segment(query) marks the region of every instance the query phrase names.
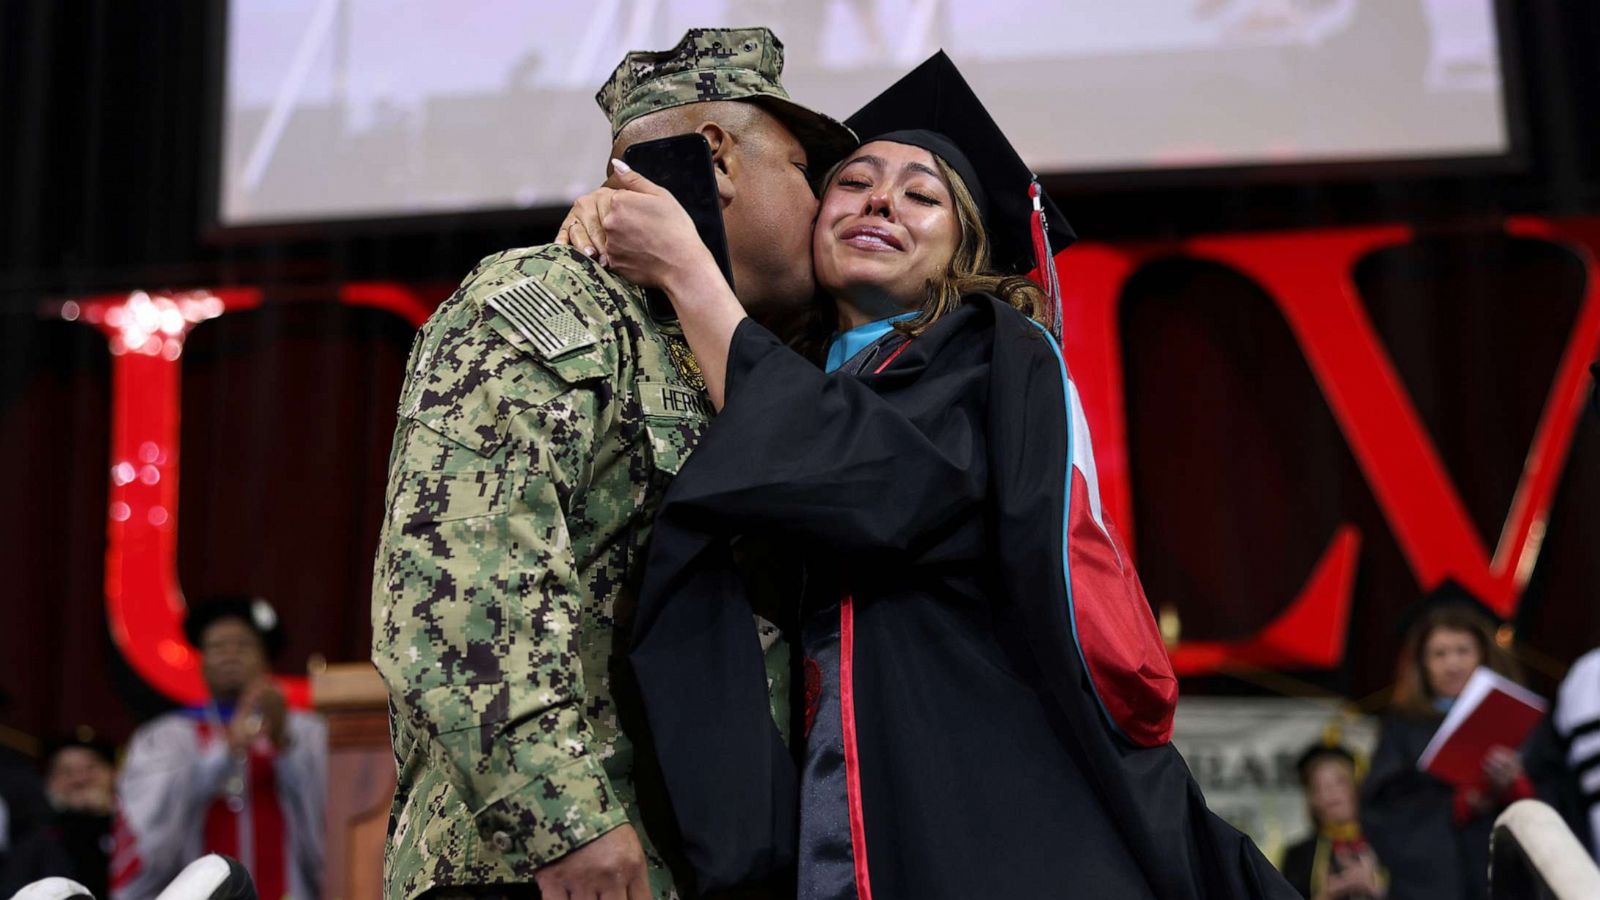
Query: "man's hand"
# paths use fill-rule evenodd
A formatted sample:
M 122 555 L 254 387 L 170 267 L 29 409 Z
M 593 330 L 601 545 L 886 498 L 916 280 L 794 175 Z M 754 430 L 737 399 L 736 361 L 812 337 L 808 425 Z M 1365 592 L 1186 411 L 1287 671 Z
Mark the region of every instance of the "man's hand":
M 652 900 L 643 849 L 631 825 L 625 824 L 608 832 L 535 872 L 535 880 L 545 900 Z
M 286 704 L 284 696 L 270 677 L 263 677 L 245 688 L 237 703 L 234 715 L 228 726 L 228 737 L 230 745 L 235 752 L 246 752 L 257 738 L 264 735 L 279 750 L 287 747 Z
M 257 701 L 257 707 L 263 719 L 265 733 L 274 746 L 279 750 L 286 749 L 288 744 L 287 719 L 287 703 L 284 695 L 270 676 L 262 679 Z

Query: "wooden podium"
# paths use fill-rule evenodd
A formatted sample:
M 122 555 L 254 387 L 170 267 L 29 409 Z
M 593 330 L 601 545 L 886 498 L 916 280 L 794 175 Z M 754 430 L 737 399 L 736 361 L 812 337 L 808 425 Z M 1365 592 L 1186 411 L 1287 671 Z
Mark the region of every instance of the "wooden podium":
M 313 666 L 310 678 L 312 705 L 327 720 L 329 745 L 326 827 L 327 834 L 323 892 L 324 900 L 382 900 L 382 864 L 390 805 L 397 780 L 388 727 L 387 692 L 375 668 L 368 662 Z

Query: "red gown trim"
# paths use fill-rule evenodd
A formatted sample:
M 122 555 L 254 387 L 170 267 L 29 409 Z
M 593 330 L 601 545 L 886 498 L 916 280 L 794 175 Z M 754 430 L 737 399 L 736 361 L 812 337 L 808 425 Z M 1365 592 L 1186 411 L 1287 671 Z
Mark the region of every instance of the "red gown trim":
M 840 602 L 840 655 L 839 688 L 852 851 L 858 900 L 871 900 L 872 896 L 870 882 L 864 824 L 864 811 L 862 805 L 853 690 L 853 596 L 845 595 Z
M 248 754 L 248 778 L 250 787 L 253 834 L 253 853 L 256 870 L 253 874 L 261 900 L 280 900 L 288 894 L 286 882 L 286 849 L 287 835 L 285 818 L 278 799 L 275 767 L 276 751 L 257 747 Z
M 907 340 L 890 353 L 886 359 L 874 370 L 873 374 L 880 374 L 900 355 L 910 346 L 910 340 Z
M 206 808 L 202 840 L 202 852 L 219 854 L 237 859 L 243 859 L 238 839 L 239 831 L 238 814 L 228 808 L 225 796 L 216 796 L 211 799 Z M 201 746 L 204 747 L 215 742 L 226 740 L 225 731 L 214 730 L 208 721 L 197 722 L 197 730 Z

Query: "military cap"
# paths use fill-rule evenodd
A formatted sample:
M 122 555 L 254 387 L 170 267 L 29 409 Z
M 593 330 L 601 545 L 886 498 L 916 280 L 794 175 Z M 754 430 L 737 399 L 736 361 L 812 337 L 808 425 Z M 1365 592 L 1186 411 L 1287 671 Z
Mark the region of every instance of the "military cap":
M 184 621 L 185 636 L 193 646 L 200 647 L 203 634 L 210 625 L 225 618 L 232 618 L 242 622 L 258 635 L 268 656 L 273 658 L 283 649 L 286 637 L 276 610 L 263 598 L 246 595 L 227 594 L 207 598 L 191 607 Z
M 718 101 L 749 101 L 757 104 L 780 120 L 806 149 L 812 171 L 824 170 L 856 145 L 854 133 L 843 124 L 793 101 L 780 82 L 784 61 L 783 44 L 767 27 L 719 29 L 709 28 L 689 29 L 675 47 L 661 51 L 635 51 L 627 54 L 595 97 L 610 119 L 613 139 L 632 120 L 651 112 L 699 102 Z

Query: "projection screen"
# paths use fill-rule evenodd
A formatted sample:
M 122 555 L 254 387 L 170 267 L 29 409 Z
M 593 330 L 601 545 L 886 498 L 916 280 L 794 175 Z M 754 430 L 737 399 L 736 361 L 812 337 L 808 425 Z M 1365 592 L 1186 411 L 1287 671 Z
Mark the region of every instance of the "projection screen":
M 229 0 L 224 54 L 217 219 L 224 227 L 560 206 L 602 179 L 610 133 L 592 96 L 627 48 L 667 48 L 690 26 L 767 24 L 787 44 L 786 84 L 796 98 L 843 117 L 935 50 L 943 47 L 957 61 L 1036 172 L 1050 174 L 1501 156 L 1510 149 L 1493 0 L 758 0 L 595 0 L 576 13 L 570 6 L 507 0 Z

